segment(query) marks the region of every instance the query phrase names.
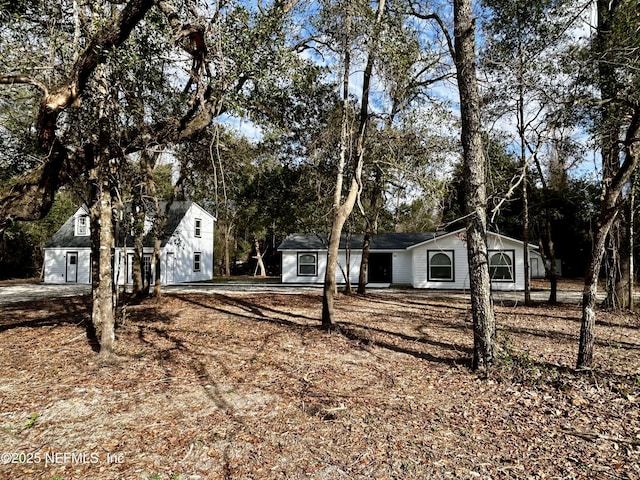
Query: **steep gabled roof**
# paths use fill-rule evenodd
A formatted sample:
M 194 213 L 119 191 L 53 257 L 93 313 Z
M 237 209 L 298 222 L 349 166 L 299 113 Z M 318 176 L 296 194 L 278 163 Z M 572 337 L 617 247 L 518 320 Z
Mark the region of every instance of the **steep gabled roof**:
M 72 248 L 91 247 L 91 236 L 75 236 L 75 221 L 76 215 L 70 217 L 45 245 L 46 248 Z M 163 247 L 176 229 L 193 203 L 190 201 L 176 201 L 171 204 L 164 230 L 160 238 Z M 144 236 L 144 246 L 153 246 L 153 236 L 149 233 Z M 126 239 L 127 246 L 133 246 L 133 241 L 130 235 Z M 160 211 L 164 212 L 167 202 L 160 202 Z M 124 236 L 120 235 L 120 239 L 116 243 L 122 245 Z
M 78 209 L 46 243 L 45 248 L 54 247 L 65 247 L 74 248 L 91 247 L 91 236 L 75 236 L 75 224 L 76 214 L 81 209 Z M 85 214 L 88 214 L 88 210 L 84 205 Z
M 190 201 L 174 201 L 171 205 L 167 217 L 165 226 L 162 232 L 159 236 L 161 240 L 161 246 L 165 246 L 168 241 L 177 228 L 180 223 L 193 203 Z M 153 247 L 154 243 L 153 232 L 149 232 L 144 236 L 143 245 L 147 247 Z M 126 235 L 126 241 L 127 247 L 133 247 L 134 243 L 134 238 L 130 235 Z M 159 202 L 159 209 L 161 213 L 165 212 L 167 202 Z M 119 241 L 120 244 L 124 243 L 121 237 Z
M 418 244 L 437 237 L 446 232 L 423 232 L 421 233 L 386 233 L 374 235 L 371 240 L 370 250 L 404 250 L 413 245 Z M 278 250 L 305 250 L 309 251 L 314 250 L 326 250 L 328 244 L 326 235 L 322 234 L 306 234 L 296 233 L 290 235 L 279 245 Z M 350 244 L 351 249 L 361 249 L 363 244 L 363 235 L 351 235 Z M 339 249 L 346 249 L 348 239 L 346 234 L 342 234 Z

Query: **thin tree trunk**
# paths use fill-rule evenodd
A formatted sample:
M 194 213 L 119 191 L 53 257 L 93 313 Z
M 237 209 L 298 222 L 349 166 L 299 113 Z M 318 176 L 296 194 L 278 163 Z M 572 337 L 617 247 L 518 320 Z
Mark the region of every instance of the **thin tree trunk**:
M 361 262 L 361 267 L 360 267 L 358 284 L 357 293 L 362 295 L 366 294 L 366 288 L 369 259 L 370 248 L 372 232 L 371 231 L 370 224 L 367 220 L 367 227 L 363 237 L 363 244 Z
M 347 129 L 347 117 L 349 93 L 350 57 L 349 47 L 350 37 L 351 15 L 348 11 L 346 19 L 347 25 L 345 36 L 345 55 L 343 79 L 343 106 L 341 140 L 341 151 L 333 205 L 334 215 L 327 256 L 327 266 L 323 294 L 323 303 L 322 324 L 323 328 L 331 328 L 334 317 L 334 300 L 336 292 L 336 280 L 335 276 L 340 238 L 345 221 L 351 213 L 362 188 L 361 178 L 364 159 L 364 144 L 369 115 L 368 111 L 370 91 L 370 84 L 377 52 L 377 45 L 380 25 L 385 7 L 385 0 L 379 0 L 378 3 L 374 28 L 374 38 L 367 55 L 367 62 L 364 71 L 361 104 L 356 142 L 355 163 L 350 188 L 344 203 L 340 205 L 341 194 L 346 153 Z
M 133 247 L 132 278 L 133 283 L 132 287 L 134 295 L 139 296 L 142 294 L 144 287 L 144 282 L 142 268 L 143 242 L 144 232 L 144 223 L 145 213 L 142 205 L 136 205 L 134 201 L 134 207 L 135 211 L 133 212 L 134 218 L 134 243 Z
M 356 180 L 353 179 L 347 196 L 344 202 L 335 211 L 332 227 L 329 238 L 329 242 L 327 254 L 327 262 L 324 282 L 323 293 L 322 327 L 329 330 L 334 325 L 335 315 L 334 301 L 337 290 L 336 275 L 340 240 L 343 227 L 356 202 L 359 186 Z
M 381 171 L 377 168 L 372 188 L 370 198 L 370 210 L 369 215 L 365 214 L 366 226 L 363 241 L 361 264 L 359 275 L 357 292 L 362 295 L 366 294 L 366 288 L 371 240 L 374 233 L 377 233 L 377 229 L 378 209 L 382 199 L 383 191 L 383 176 Z
M 231 231 L 232 227 L 227 224 L 223 224 L 223 242 L 224 246 L 223 257 L 223 262 L 224 274 L 227 278 L 231 276 L 231 271 L 230 266 L 231 262 L 230 255 L 230 241 Z
M 638 140 L 640 133 L 640 107 L 636 107 L 628 128 L 624 143 L 626 152 L 624 161 L 613 178 L 603 178 L 603 190 L 599 217 L 596 226 L 595 237 L 585 279 L 583 294 L 583 305 L 577 368 L 582 369 L 591 367 L 593 363 L 594 334 L 596 314 L 595 309 L 599 274 L 602 261 L 605 251 L 606 241 L 613 223 L 621 206 L 619 200 L 623 189 L 629 181 L 639 162 Z
M 334 301 L 337 289 L 336 278 L 336 271 L 340 239 L 343 226 L 355 203 L 357 196 L 357 184 L 354 190 L 353 185 L 356 179 L 353 179 L 347 200 L 344 204 L 341 203 L 344 178 L 344 170 L 346 162 L 348 132 L 349 86 L 350 64 L 350 38 L 351 14 L 346 11 L 346 30 L 345 34 L 342 91 L 342 103 L 340 149 L 332 210 L 333 214 L 331 230 L 329 236 L 323 292 L 322 327 L 329 330 L 334 322 L 335 316 Z
M 633 312 L 635 310 L 634 295 L 635 272 L 634 259 L 635 223 L 635 190 L 637 186 L 638 175 L 636 170 L 633 175 L 633 179 L 631 183 L 629 206 L 629 243 L 628 247 L 629 251 L 629 263 L 628 267 L 629 271 L 628 275 L 629 277 L 628 289 L 629 303 L 629 310 Z
M 524 302 L 526 306 L 531 305 L 531 291 L 530 276 L 529 253 L 529 217 L 528 194 L 528 164 L 526 150 L 525 114 L 524 107 L 525 100 L 524 95 L 524 67 L 522 63 L 524 57 L 521 44 L 519 55 L 520 64 L 519 83 L 518 114 L 518 127 L 520 139 L 520 157 L 522 172 L 522 185 L 523 223 L 523 248 L 524 278 Z
M 480 100 L 477 83 L 475 64 L 475 23 L 473 17 L 471 0 L 454 0 L 454 16 L 455 60 L 460 98 L 460 107 L 462 127 L 461 136 L 463 148 L 465 185 L 467 202 L 466 206 L 467 220 L 466 238 L 467 242 L 471 299 L 474 333 L 473 369 L 487 372 L 493 363 L 495 356 L 496 328 L 491 293 L 486 240 L 487 236 L 486 221 L 486 163 L 483 150 L 480 117 Z
M 259 270 L 260 272 L 259 277 L 266 277 L 266 271 L 265 266 L 263 260 L 263 256 L 261 253 L 260 245 L 258 239 L 254 237 L 254 246 L 257 254 L 253 257 L 257 260 L 256 268 L 253 276 L 257 276 Z

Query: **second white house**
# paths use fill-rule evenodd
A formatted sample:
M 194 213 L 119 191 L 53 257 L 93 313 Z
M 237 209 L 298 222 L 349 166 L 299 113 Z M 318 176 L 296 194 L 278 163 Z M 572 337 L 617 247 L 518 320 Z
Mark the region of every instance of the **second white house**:
M 160 272 L 162 284 L 169 284 L 208 280 L 213 277 L 214 230 L 215 218 L 196 203 L 180 201 L 171 203 L 166 222 L 164 233 L 160 236 L 161 246 Z M 82 205 L 63 225 L 45 245 L 44 276 L 44 283 L 91 283 L 91 241 L 89 215 L 87 207 Z M 120 244 L 114 249 L 114 280 L 119 284 L 131 284 L 133 279 L 133 239 L 131 235 L 120 236 Z M 155 273 L 151 271 L 153 247 L 153 237 L 147 234 L 144 239 L 142 262 L 143 275 L 153 280 Z M 144 226 L 147 233 L 152 225 L 147 219 Z
M 452 232 L 392 233 L 374 235 L 371 242 L 368 269 L 368 283 L 381 285 L 402 284 L 424 289 L 469 289 L 469 274 L 466 239 L 464 229 Z M 278 247 L 282 257 L 282 283 L 322 283 L 325 275 L 327 254 L 326 236 L 319 234 L 291 234 Z M 524 245 L 522 241 L 495 233 L 489 233 L 487 238 L 489 268 L 493 290 L 524 290 Z M 352 283 L 357 283 L 362 255 L 362 235 L 353 235 L 348 243 L 346 235 L 341 238 L 336 279 L 338 283 L 345 283 L 347 274 Z M 544 266 L 537 246 L 528 245 L 530 277 L 544 277 Z

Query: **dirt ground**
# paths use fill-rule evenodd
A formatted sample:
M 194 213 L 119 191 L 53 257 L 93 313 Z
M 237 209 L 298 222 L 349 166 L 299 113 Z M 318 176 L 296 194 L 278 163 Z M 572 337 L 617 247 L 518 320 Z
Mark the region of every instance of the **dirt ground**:
M 640 318 L 631 314 L 598 313 L 596 367 L 590 372 L 575 372 L 580 310 L 574 305 L 524 307 L 504 302 L 496 306 L 500 352 L 498 365 L 488 379 L 479 378 L 468 369 L 472 339 L 469 305 L 464 297 L 439 299 L 410 290 L 405 292 L 376 291 L 366 297 L 338 297 L 339 332 L 326 333 L 318 328 L 321 303 L 320 294 L 170 294 L 159 303 L 148 301 L 127 307 L 125 324 L 117 330 L 117 362 L 101 364 L 86 337 L 84 324 L 89 318 L 87 296 L 0 306 L 0 479 L 414 479 L 441 478 L 522 479 L 640 479 Z

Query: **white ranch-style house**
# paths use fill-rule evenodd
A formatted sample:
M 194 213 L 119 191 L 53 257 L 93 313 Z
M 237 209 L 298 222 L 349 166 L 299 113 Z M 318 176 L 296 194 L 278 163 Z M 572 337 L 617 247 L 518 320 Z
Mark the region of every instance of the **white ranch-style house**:
M 400 284 L 425 289 L 451 289 L 456 290 L 469 288 L 469 273 L 465 235 L 464 229 L 453 232 L 401 233 L 387 233 L 373 236 L 370 248 L 367 283 L 382 285 Z M 282 259 L 282 283 L 323 283 L 326 267 L 327 245 L 326 236 L 317 234 L 291 234 L 278 246 Z M 523 242 L 503 235 L 489 232 L 487 241 L 489 266 L 493 290 L 524 290 L 524 279 Z M 357 283 L 362 254 L 362 236 L 353 235 L 350 242 L 349 269 L 346 264 L 347 252 L 347 241 L 345 235 L 341 238 L 336 279 L 338 283 L 344 283 L 347 270 L 351 283 Z M 544 264 L 536 246 L 529 245 L 530 277 L 545 277 Z
M 214 230 L 215 218 L 196 203 L 180 201 L 171 204 L 161 242 L 160 274 L 162 284 L 173 284 L 213 279 Z M 91 243 L 89 213 L 86 206 L 82 206 L 63 225 L 45 245 L 44 276 L 44 283 L 72 283 L 87 284 L 91 283 Z M 127 234 L 125 241 L 119 241 L 114 253 L 114 281 L 121 285 L 132 283 L 133 274 L 133 237 Z M 153 282 L 154 274 L 151 270 L 153 247 L 153 237 L 145 234 L 142 260 L 144 275 Z M 144 229 L 148 232 L 152 223 L 146 219 Z

